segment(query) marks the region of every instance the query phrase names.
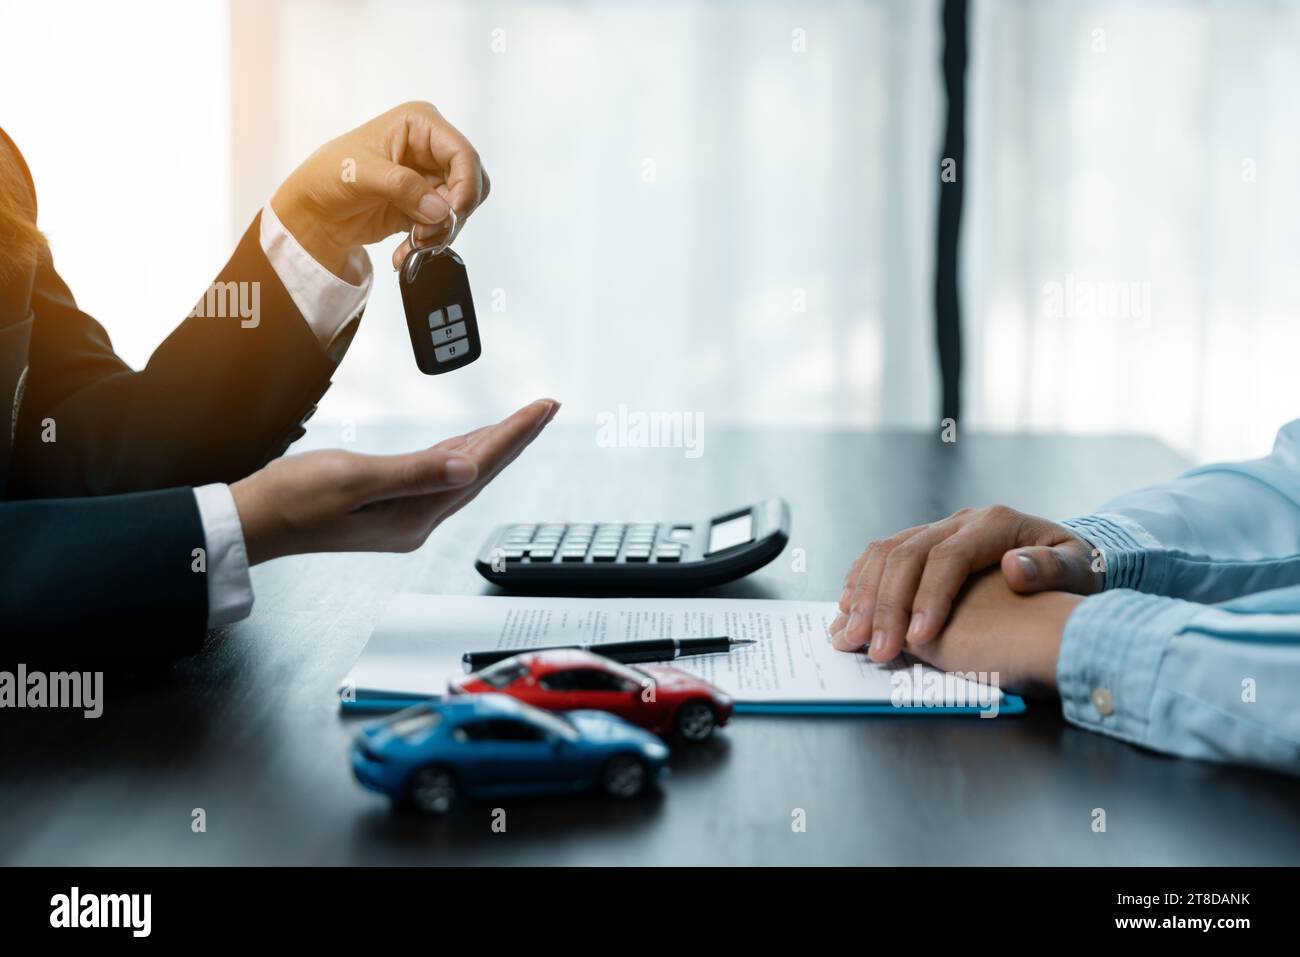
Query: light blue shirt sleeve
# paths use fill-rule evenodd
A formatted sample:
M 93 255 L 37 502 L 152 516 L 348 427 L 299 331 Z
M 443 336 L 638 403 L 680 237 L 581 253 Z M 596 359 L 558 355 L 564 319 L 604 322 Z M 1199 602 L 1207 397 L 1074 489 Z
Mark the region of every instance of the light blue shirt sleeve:
M 1105 591 L 1082 601 L 1066 624 L 1056 671 L 1064 714 L 1072 723 L 1154 749 L 1188 757 L 1256 765 L 1300 775 L 1300 420 L 1284 426 L 1270 455 L 1254 461 L 1201 467 L 1172 482 L 1125 495 L 1107 504 L 1099 513 L 1064 523 L 1096 548 L 1105 572 Z
M 1173 482 L 1129 493 L 1106 504 L 1097 514 L 1063 522 L 1096 547 L 1103 562 L 1107 588 L 1125 588 L 1209 603 L 1246 594 L 1300 583 L 1300 419 L 1282 428 L 1270 456 L 1245 462 L 1210 465 L 1193 470 Z

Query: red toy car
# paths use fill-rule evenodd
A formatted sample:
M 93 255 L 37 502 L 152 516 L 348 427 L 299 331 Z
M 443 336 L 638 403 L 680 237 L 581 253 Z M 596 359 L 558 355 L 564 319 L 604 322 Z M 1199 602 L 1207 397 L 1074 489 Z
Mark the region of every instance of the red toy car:
M 727 724 L 734 711 L 734 699 L 707 682 L 667 665 L 641 665 L 634 668 L 589 652 L 574 649 L 526 653 L 502 661 L 450 683 L 449 694 L 502 692 L 536 707 L 557 711 L 588 709 L 607 711 L 663 737 L 677 736 L 690 743 L 708 740 L 715 727 Z

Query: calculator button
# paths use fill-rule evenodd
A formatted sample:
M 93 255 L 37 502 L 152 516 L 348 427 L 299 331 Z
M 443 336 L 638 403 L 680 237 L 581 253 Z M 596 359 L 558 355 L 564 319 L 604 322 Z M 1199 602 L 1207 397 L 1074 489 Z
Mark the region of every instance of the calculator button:
M 612 562 L 617 560 L 617 551 L 602 550 L 592 551 L 592 559 L 596 562 Z
M 650 550 L 630 550 L 625 553 L 626 560 L 630 562 L 648 562 L 650 557 Z
M 461 306 L 458 304 L 452 304 L 447 309 L 448 321 L 454 322 L 463 318 L 463 314 Z
M 466 328 L 465 323 L 461 322 L 437 330 L 433 335 L 434 341 L 447 341 L 459 339 L 466 336 Z
M 507 548 L 501 550 L 501 556 L 508 562 L 515 562 L 520 561 L 524 558 L 524 553 L 522 549 L 512 548 Z
M 533 549 L 530 553 L 530 560 L 534 562 L 548 562 L 552 561 L 555 555 L 555 549 Z
M 585 560 L 586 554 L 585 550 L 572 552 L 566 551 L 562 553 L 562 562 L 582 562 Z
M 430 313 L 428 317 L 429 328 L 434 329 L 444 324 L 446 320 L 446 316 L 443 310 L 440 308 Z
M 437 362 L 448 362 L 458 356 L 468 352 L 468 341 L 463 339 L 435 348 L 435 358 Z
M 681 560 L 681 553 L 665 552 L 656 552 L 656 561 L 659 563 L 679 563 Z

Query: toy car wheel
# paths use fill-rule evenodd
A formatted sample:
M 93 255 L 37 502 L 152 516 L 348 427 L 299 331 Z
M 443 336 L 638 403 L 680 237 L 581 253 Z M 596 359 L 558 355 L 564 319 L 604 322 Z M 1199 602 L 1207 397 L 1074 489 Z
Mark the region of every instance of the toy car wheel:
M 631 799 L 642 793 L 648 782 L 648 770 L 644 762 L 635 755 L 627 754 L 614 755 L 608 762 L 603 772 L 602 781 L 605 792 L 610 796 L 621 799 Z
M 417 770 L 412 777 L 409 787 L 409 795 L 412 805 L 421 812 L 434 815 L 442 815 L 451 810 L 455 803 L 457 792 L 455 777 L 445 768 L 437 766 L 429 766 Z
M 716 725 L 716 719 L 712 708 L 706 701 L 689 701 L 680 707 L 676 720 L 676 730 L 679 736 L 687 742 L 696 743 L 707 740 L 712 734 Z

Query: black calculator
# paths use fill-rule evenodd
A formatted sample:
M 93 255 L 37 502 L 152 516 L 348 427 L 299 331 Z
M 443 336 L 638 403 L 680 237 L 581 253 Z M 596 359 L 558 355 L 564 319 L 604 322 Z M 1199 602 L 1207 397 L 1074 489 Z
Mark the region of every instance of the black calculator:
M 481 576 L 500 586 L 522 590 L 555 590 L 639 592 L 691 590 L 735 580 L 767 564 L 783 550 L 789 538 L 790 509 L 785 501 L 775 497 L 742 509 L 697 521 L 625 522 L 529 522 L 497 526 L 484 544 L 475 563 Z

